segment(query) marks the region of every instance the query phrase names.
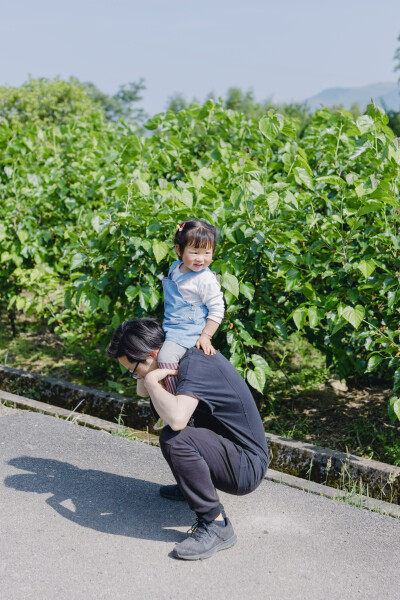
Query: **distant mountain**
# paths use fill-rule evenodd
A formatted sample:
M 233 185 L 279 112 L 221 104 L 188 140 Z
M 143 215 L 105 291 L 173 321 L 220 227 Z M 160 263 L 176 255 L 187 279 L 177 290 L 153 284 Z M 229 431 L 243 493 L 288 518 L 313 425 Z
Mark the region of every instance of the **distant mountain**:
M 400 111 L 400 86 L 392 82 L 386 83 L 377 83 L 362 87 L 348 88 L 330 88 L 323 91 L 316 95 L 305 100 L 305 101 L 313 111 L 321 106 L 343 105 L 344 108 L 350 108 L 352 104 L 357 103 L 364 109 L 372 97 L 378 105 L 384 106 L 388 109 Z

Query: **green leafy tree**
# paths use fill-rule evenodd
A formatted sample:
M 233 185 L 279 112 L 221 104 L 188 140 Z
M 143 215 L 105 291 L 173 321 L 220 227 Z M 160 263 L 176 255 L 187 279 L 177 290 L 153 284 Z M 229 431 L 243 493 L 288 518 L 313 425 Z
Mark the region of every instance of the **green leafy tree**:
M 253 118 L 258 120 L 270 110 L 274 110 L 287 117 L 291 118 L 297 125 L 297 134 L 300 138 L 303 135 L 306 128 L 311 122 L 311 115 L 310 110 L 306 103 L 274 103 L 271 97 L 259 103 L 254 98 L 254 93 L 250 90 L 244 93 L 239 87 L 233 87 L 228 90 L 224 104 L 225 108 L 238 111 L 242 113 L 249 118 Z
M 142 92 L 146 89 L 143 77 L 137 82 L 132 82 L 120 86 L 118 91 L 113 95 L 109 95 L 103 92 L 91 82 L 86 82 L 82 84 L 87 91 L 88 95 L 95 103 L 100 105 L 104 111 L 107 119 L 113 122 L 118 122 L 121 118 L 128 122 L 133 122 L 140 123 L 148 117 L 143 109 L 137 106 L 139 102 L 143 100 Z
M 400 45 L 396 50 L 393 58 L 396 62 L 394 70 L 395 72 L 400 70 Z M 400 33 L 397 39 L 400 43 Z M 400 82 L 400 77 L 399 79 L 399 84 Z
M 178 113 L 186 108 L 187 108 L 188 104 L 185 98 L 181 93 L 177 92 L 168 98 L 167 105 L 167 110 L 170 110 L 174 112 L 174 113 Z
M 30 81 L 18 88 L 1 88 L 0 94 L 0 299 L 6 303 L 14 333 L 15 331 L 15 310 L 33 311 L 38 315 L 46 313 L 52 318 L 61 294 L 65 280 L 69 279 L 69 266 L 65 273 L 62 259 L 70 230 L 79 233 L 80 214 L 107 202 L 103 181 L 115 172 L 113 162 L 115 155 L 112 149 L 118 137 L 115 127 L 107 122 L 101 108 L 89 98 L 83 87 L 75 80 L 68 81 L 39 79 Z
M 23 123 L 3 118 L 0 123 L 0 286 L 8 308 L 46 318 L 55 331 L 71 344 L 105 346 L 113 329 L 124 319 L 151 313 L 163 317 L 161 280 L 174 256 L 170 246 L 178 223 L 193 215 L 214 222 L 222 233 L 213 264 L 224 292 L 227 311 L 215 342 L 260 395 L 273 371 L 264 347 L 274 338 L 285 340 L 290 333 L 298 330 L 324 352 L 330 367 L 342 376 L 377 371 L 393 379 L 393 393 L 389 405 L 390 418 L 400 417 L 400 351 L 398 322 L 400 293 L 399 198 L 400 148 L 383 111 L 371 104 L 364 115 L 356 117 L 349 111 L 318 110 L 300 138 L 297 122 L 271 108 L 258 120 L 209 99 L 203 106 L 194 103 L 179 112 L 155 115 L 144 124 L 152 136 L 137 135 L 129 126 L 116 128 L 94 104 L 84 120 L 74 114 L 60 126 L 46 120 Z
M 249 118 L 260 119 L 270 107 L 272 109 L 272 100 L 267 100 L 261 103 L 255 101 L 253 92 L 251 89 L 244 93 L 238 86 L 229 88 L 223 105 L 228 109 L 239 111 L 246 115 Z
M 54 125 L 60 126 L 68 122 L 72 119 L 84 121 L 85 119 L 102 118 L 103 112 L 101 108 L 89 98 L 83 86 L 79 84 L 78 80 L 72 78 L 68 81 L 64 81 L 57 78 L 53 80 L 42 78 L 38 79 L 30 79 L 20 87 L 0 87 L 0 115 L 10 124 L 19 123 L 23 124 Z

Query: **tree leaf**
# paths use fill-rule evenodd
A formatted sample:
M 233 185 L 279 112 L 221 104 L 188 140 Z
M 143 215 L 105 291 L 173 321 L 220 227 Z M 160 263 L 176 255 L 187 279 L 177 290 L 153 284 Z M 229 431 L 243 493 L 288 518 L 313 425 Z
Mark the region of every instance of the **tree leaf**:
M 305 323 L 307 314 L 307 309 L 303 308 L 299 308 L 294 311 L 292 317 L 298 330 L 302 329 Z
M 273 376 L 273 371 L 264 358 L 257 354 L 253 354 L 251 357 L 251 361 L 253 362 L 254 366 L 264 372 L 264 374 L 269 376 Z
M 139 286 L 139 294 L 138 292 L 139 302 L 140 306 L 145 310 L 148 310 L 150 304 L 151 294 L 151 290 L 149 286 Z
M 153 243 L 152 247 L 155 258 L 157 262 L 157 264 L 161 262 L 169 252 L 170 247 L 166 242 L 162 241 L 155 240 Z
M 185 188 L 180 195 L 180 199 L 185 205 L 186 206 L 191 209 L 193 205 L 193 196 L 191 192 Z
M 308 315 L 309 323 L 311 328 L 316 328 L 318 325 L 321 319 L 324 315 L 324 311 L 315 306 L 312 306 L 308 308 Z
M 255 290 L 254 285 L 248 282 L 244 283 L 245 282 L 241 282 L 239 287 L 240 291 L 241 294 L 245 296 L 248 300 L 252 301 L 254 297 L 254 294 Z
M 312 178 L 306 168 L 300 167 L 295 167 L 293 170 L 297 183 L 301 185 L 303 184 L 307 187 L 312 190 L 314 189 L 314 186 Z
M 363 274 L 366 279 L 373 273 L 376 268 L 376 264 L 373 259 L 368 259 L 370 260 L 363 260 L 358 264 L 358 268 Z
M 100 223 L 100 219 L 99 215 L 95 215 L 92 219 L 91 222 L 93 229 L 97 232 L 95 233 L 99 233 L 101 228 Z
M 283 124 L 283 118 L 280 114 L 279 116 L 270 114 L 272 115 L 267 115 L 261 118 L 259 122 L 259 128 L 262 134 L 271 142 L 276 138 L 282 128 Z
M 269 208 L 272 214 L 273 214 L 278 207 L 279 203 L 279 195 L 275 192 L 270 192 L 266 197 Z
M 242 355 L 237 353 L 233 353 L 230 358 L 230 361 L 232 365 L 236 368 L 240 367 L 242 365 L 243 361 L 243 357 Z
M 388 408 L 388 412 L 390 420 L 392 424 L 396 421 L 396 417 L 399 421 L 400 419 L 400 400 L 397 396 L 393 396 L 389 399 Z
M 368 373 L 375 369 L 382 361 L 383 357 L 378 354 L 375 354 L 371 355 L 368 361 L 367 368 L 365 372 Z
M 365 315 L 365 308 L 361 305 L 357 305 L 354 307 L 346 306 L 342 311 L 340 315 L 343 318 L 348 322 L 357 330 Z
M 356 122 L 357 126 L 359 129 L 361 134 L 367 133 L 374 126 L 374 122 L 372 118 L 370 116 L 366 115 L 361 115 L 361 116 L 357 118 Z
M 246 374 L 246 378 L 250 385 L 262 394 L 265 385 L 266 379 L 264 372 L 260 369 L 256 367 L 254 370 L 249 369 Z
M 136 182 L 135 183 L 139 192 L 143 195 L 146 196 L 150 194 L 150 188 L 148 184 L 144 181 L 140 179 L 138 179 L 134 181 Z
M 249 183 L 248 188 L 250 192 L 256 196 L 258 196 L 262 194 L 264 194 L 264 188 L 262 184 L 258 181 L 254 180 Z
M 294 122 L 286 118 L 285 117 L 284 122 L 281 131 L 282 134 L 292 139 L 296 139 L 297 128 Z
M 110 298 L 106 296 L 102 296 L 99 300 L 99 308 L 105 312 L 106 313 L 108 313 L 109 305 L 111 301 L 111 299 Z
M 239 336 L 246 346 L 250 346 L 251 347 L 255 346 L 258 347 L 262 345 L 256 340 L 252 337 L 250 333 L 242 327 L 239 327 L 238 334 L 239 332 Z
M 276 319 L 272 324 L 275 330 L 279 335 L 285 339 L 289 338 L 288 337 L 286 325 L 281 319 Z
M 71 266 L 71 270 L 73 270 L 79 267 L 85 263 L 87 259 L 87 255 L 83 253 L 77 253 L 72 257 Z
M 331 184 L 332 185 L 340 186 L 341 187 L 345 185 L 345 181 L 340 177 L 335 175 L 330 175 L 326 176 L 319 177 L 315 180 L 317 181 Z
M 221 284 L 222 286 L 237 298 L 239 295 L 239 283 L 236 277 L 236 276 L 226 273 L 222 276 Z
M 25 306 L 26 302 L 26 298 L 22 296 L 18 296 L 16 300 L 16 306 L 17 310 L 22 310 Z
M 97 309 L 99 301 L 99 297 L 97 292 L 94 290 L 89 290 L 83 292 L 80 298 L 80 302 L 83 304 L 93 312 Z
M 395 392 L 400 386 L 400 369 L 397 369 L 394 374 L 393 386 L 392 391 Z
M 240 187 L 236 187 L 232 192 L 230 196 L 230 201 L 234 208 L 237 210 L 239 207 L 243 197 L 243 192 L 241 188 Z
M 359 210 L 357 212 L 357 216 L 362 216 L 368 214 L 372 212 L 376 212 L 382 209 L 382 203 L 374 200 L 366 200 Z
M 134 286 L 130 286 L 125 290 L 125 294 L 128 299 L 129 302 L 131 302 L 136 298 L 139 293 L 140 289 L 140 286 L 138 285 Z

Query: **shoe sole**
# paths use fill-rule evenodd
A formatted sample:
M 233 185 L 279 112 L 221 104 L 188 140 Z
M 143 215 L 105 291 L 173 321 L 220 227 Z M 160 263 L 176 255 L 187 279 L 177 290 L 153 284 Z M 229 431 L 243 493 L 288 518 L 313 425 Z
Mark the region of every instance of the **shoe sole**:
M 206 559 L 212 556 L 218 551 L 230 548 L 237 543 L 237 538 L 236 533 L 231 538 L 219 544 L 208 551 L 201 554 L 194 555 L 188 556 L 190 555 L 180 555 L 175 549 L 173 552 L 174 556 L 180 559 L 185 560 L 201 560 Z

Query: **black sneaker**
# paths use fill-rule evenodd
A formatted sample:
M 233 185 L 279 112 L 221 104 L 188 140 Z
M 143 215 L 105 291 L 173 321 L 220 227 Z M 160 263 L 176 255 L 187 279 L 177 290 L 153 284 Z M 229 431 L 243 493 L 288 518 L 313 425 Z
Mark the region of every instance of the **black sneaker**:
M 173 551 L 175 557 L 185 560 L 202 560 L 210 557 L 216 552 L 231 547 L 236 543 L 237 539 L 231 523 L 227 517 L 225 517 L 225 527 L 218 526 L 214 521 L 210 523 L 205 522 L 202 518 L 198 518 L 196 522 L 189 531 L 189 537 L 182 542 L 176 545 Z
M 164 498 L 171 500 L 178 501 L 186 501 L 184 496 L 179 487 L 178 484 L 161 486 L 160 485 L 159 491 L 160 495 Z M 219 503 L 220 512 L 225 519 L 226 515 L 223 504 Z

